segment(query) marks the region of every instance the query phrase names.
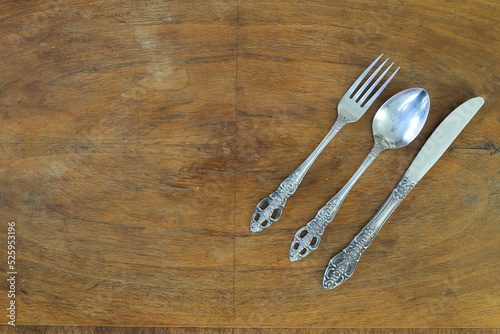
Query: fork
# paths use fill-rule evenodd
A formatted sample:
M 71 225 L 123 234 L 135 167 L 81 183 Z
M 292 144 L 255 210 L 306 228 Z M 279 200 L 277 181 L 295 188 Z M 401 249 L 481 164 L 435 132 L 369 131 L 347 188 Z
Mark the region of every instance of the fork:
M 305 175 L 315 160 L 326 146 L 345 124 L 354 122 L 359 120 L 392 79 L 399 69 L 399 66 L 376 92 L 371 97 L 365 104 L 365 102 L 372 92 L 387 73 L 394 63 L 390 64 L 387 68 L 368 89 L 366 89 L 386 63 L 389 57 L 382 63 L 358 89 L 359 85 L 383 55 L 382 53 L 361 75 L 348 90 L 339 103 L 337 107 L 338 115 L 337 119 L 328 133 L 307 159 L 292 173 L 281 183 L 277 190 L 267 197 L 261 200 L 257 205 L 251 219 L 250 228 L 251 232 L 258 232 L 267 228 L 277 221 L 281 217 L 282 211 L 287 200 L 290 196 L 294 194 Z

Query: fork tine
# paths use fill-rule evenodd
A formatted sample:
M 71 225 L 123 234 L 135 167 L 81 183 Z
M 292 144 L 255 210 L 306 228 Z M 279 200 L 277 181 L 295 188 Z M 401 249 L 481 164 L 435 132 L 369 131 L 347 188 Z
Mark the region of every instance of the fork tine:
M 350 96 L 364 78 L 372 68 L 378 61 L 383 55 L 382 53 L 373 63 L 369 66 L 353 84 L 349 89 L 347 92 L 347 95 Z
M 370 99 L 362 108 L 365 109 L 370 107 L 370 106 L 385 88 L 395 75 L 398 71 L 400 68 L 399 66 L 394 72 L 385 82 L 378 90 Z M 383 75 L 380 76 L 383 77 Z
M 387 68 L 379 77 L 371 87 L 364 93 L 362 97 L 358 102 L 361 105 L 368 97 L 370 93 L 374 90 L 381 80 L 387 73 L 394 63 L 393 61 Z
M 372 74 L 365 82 L 361 87 L 356 93 L 352 99 L 352 100 L 356 101 L 358 98 L 363 92 L 368 85 L 373 79 L 384 65 L 385 65 L 389 58 L 387 58 Z M 375 82 L 378 83 L 379 81 Z

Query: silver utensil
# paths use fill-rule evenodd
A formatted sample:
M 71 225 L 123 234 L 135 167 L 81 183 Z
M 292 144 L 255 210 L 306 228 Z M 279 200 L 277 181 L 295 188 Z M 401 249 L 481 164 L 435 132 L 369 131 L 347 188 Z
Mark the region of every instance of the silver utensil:
M 373 122 L 374 146 L 359 168 L 341 190 L 320 209 L 313 220 L 309 221 L 306 226 L 299 229 L 296 233 L 290 248 L 290 261 L 296 261 L 302 259 L 318 247 L 322 236 L 328 224 L 332 221 L 349 192 L 359 178 L 383 150 L 400 148 L 409 144 L 420 132 L 426 120 L 429 109 L 429 95 L 423 88 L 410 88 L 395 95 L 385 102 L 376 113 Z
M 331 259 L 325 271 L 323 279 L 323 287 L 328 290 L 338 286 L 351 277 L 362 254 L 368 247 L 380 230 L 388 218 L 409 192 L 413 189 L 416 184 L 437 161 L 485 102 L 480 96 L 467 101 L 454 110 L 438 127 L 428 139 L 390 196 L 374 216 L 344 250 Z
M 345 124 L 354 122 L 359 120 L 392 79 L 399 69 L 399 66 L 394 72 L 374 94 L 367 102 L 365 102 L 372 92 L 394 63 L 389 66 L 368 89 L 366 89 L 387 61 L 387 59 L 379 66 L 363 84 L 358 90 L 358 87 L 369 72 L 382 56 L 381 54 L 361 75 L 348 90 L 339 103 L 337 108 L 338 112 L 338 117 L 331 129 L 321 142 L 307 159 L 291 174 L 282 182 L 277 190 L 267 197 L 258 203 L 251 220 L 250 229 L 253 232 L 257 232 L 267 228 L 277 221 L 281 216 L 283 208 L 287 200 L 296 190 L 310 167 L 324 148 Z

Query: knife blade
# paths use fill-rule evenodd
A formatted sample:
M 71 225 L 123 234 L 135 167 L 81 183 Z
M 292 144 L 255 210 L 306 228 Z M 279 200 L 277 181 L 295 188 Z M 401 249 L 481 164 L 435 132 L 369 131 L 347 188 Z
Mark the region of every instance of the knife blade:
M 484 99 L 480 97 L 476 97 L 468 100 L 459 106 L 442 121 L 438 127 L 432 134 L 426 142 L 408 169 L 407 172 L 408 177 L 416 183 L 420 180 L 437 161 L 478 111 L 484 103 Z
M 442 121 L 423 146 L 398 184 L 384 204 L 354 239 L 350 242 L 348 246 L 330 260 L 323 276 L 323 287 L 328 290 L 335 288 L 351 277 L 362 254 L 366 250 L 391 214 L 406 196 L 421 179 L 438 160 L 473 117 L 484 103 L 484 99 L 480 97 L 475 97 L 463 103 L 453 111 Z

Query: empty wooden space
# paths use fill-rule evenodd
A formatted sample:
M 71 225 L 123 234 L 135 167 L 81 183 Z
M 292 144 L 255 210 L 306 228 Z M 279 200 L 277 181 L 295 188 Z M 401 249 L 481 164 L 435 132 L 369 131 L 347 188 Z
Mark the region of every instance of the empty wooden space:
M 16 319 L 20 332 L 44 332 L 46 325 L 71 327 L 53 327 L 54 332 L 119 332 L 112 328 L 71 326 L 118 326 L 151 327 L 122 329 L 131 333 L 290 333 L 339 334 L 345 331 L 320 328 L 495 328 L 500 327 L 498 275 L 500 206 L 499 19 L 496 1 L 309 1 L 293 0 L 121 1 L 4 1 L 0 6 L 0 224 L 6 237 L 7 222 L 16 221 Z M 392 95 L 411 86 L 428 90 L 432 106 L 422 133 L 407 147 L 382 153 L 356 184 L 325 233 L 318 250 L 299 262 L 290 263 L 288 253 L 293 236 L 347 181 L 373 146 L 371 128 L 374 112 Z M 332 291 L 324 291 L 320 282 L 329 259 L 344 248 L 385 201 L 431 133 L 456 106 L 477 95 L 487 102 L 447 151 L 397 209 L 362 258 L 353 277 Z M 289 199 L 279 222 L 255 235 L 249 231 L 250 218 L 258 201 L 270 194 L 310 153 L 335 122 L 337 102 L 363 70 L 382 52 L 402 69 L 362 119 L 343 128 L 314 164 L 294 196 Z M 7 308 L 7 241 L 0 242 L 1 262 L 0 307 Z M 400 330 L 351 330 L 359 334 L 400 333 Z M 408 333 L 452 333 L 452 330 L 413 330 Z M 464 333 L 493 333 L 497 330 L 476 329 Z M 166 326 L 199 329 L 153 329 Z

